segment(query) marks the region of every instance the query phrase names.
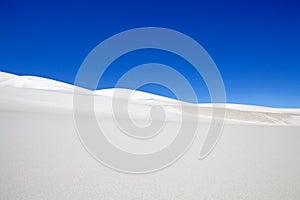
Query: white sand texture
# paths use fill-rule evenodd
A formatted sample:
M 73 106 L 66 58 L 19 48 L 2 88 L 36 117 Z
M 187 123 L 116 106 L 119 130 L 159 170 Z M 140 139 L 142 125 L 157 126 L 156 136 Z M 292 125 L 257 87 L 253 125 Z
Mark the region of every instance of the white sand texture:
M 28 76 L 21 76 L 0 72 L 0 200 L 78 199 L 123 200 L 207 200 L 217 199 L 224 200 L 243 200 L 247 199 L 260 200 L 300 200 L 300 109 L 282 109 L 243 105 L 229 104 L 225 105 L 226 114 L 221 137 L 212 152 L 204 159 L 199 159 L 199 153 L 207 131 L 210 123 L 213 104 L 197 104 L 182 103 L 186 115 L 199 117 L 199 127 L 195 141 L 182 157 L 168 167 L 151 173 L 141 174 L 124 173 L 112 169 L 95 159 L 83 145 L 77 130 L 73 114 L 73 94 L 74 86 L 56 81 L 38 77 Z M 92 92 L 81 88 L 82 95 L 94 94 L 95 119 L 102 121 L 105 135 L 112 144 L 129 152 L 139 151 L 138 153 L 148 153 L 162 148 L 172 141 L 180 124 L 181 107 L 179 101 L 142 92 L 135 92 L 130 98 L 128 108 L 129 118 L 113 109 L 111 102 L 114 92 L 118 91 L 116 98 L 121 100 L 132 91 L 127 89 L 107 89 Z M 150 119 L 150 109 L 159 106 L 165 110 L 167 125 L 161 134 L 147 140 L 140 140 L 126 135 L 114 127 L 113 114 L 120 115 L 123 121 L 129 120 L 141 127 L 146 126 L 154 120 L 162 120 L 158 115 L 156 119 Z

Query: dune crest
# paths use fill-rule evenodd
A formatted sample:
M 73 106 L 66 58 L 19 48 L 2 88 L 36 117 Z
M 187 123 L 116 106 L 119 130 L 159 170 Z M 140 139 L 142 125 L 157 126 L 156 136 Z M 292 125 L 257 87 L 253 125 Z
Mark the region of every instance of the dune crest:
M 0 89 L 1 93 L 0 102 L 0 109 L 9 110 L 17 110 L 31 112 L 67 113 L 73 111 L 73 93 L 75 87 L 79 90 L 85 91 L 84 95 L 94 95 L 95 99 L 95 112 L 106 114 L 112 112 L 112 107 L 111 102 L 113 97 L 125 101 L 129 98 L 130 107 L 133 118 L 139 118 L 143 119 L 148 118 L 150 108 L 156 106 L 162 106 L 165 112 L 169 113 L 169 119 L 172 120 L 172 116 L 186 114 L 204 119 L 211 118 L 214 104 L 194 104 L 180 101 L 166 97 L 161 96 L 140 91 L 134 91 L 129 89 L 119 88 L 106 89 L 91 91 L 65 83 L 49 79 L 32 76 L 21 76 L 0 72 Z M 225 120 L 229 122 L 268 124 L 276 125 L 289 125 L 300 126 L 300 109 L 284 109 L 234 104 L 224 104 L 222 109 L 226 108 L 226 113 Z

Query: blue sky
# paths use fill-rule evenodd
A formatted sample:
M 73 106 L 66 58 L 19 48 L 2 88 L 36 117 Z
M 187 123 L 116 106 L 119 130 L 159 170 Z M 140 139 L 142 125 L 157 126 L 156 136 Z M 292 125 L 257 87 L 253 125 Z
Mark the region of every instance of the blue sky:
M 51 1 L 47 2 L 37 1 L 1 1 L 0 2 L 0 70 L 21 75 L 35 75 L 49 78 L 73 84 L 77 72 L 83 60 L 92 49 L 102 41 L 111 36 L 125 30 L 140 27 L 153 26 L 169 28 L 179 31 L 193 38 L 205 48 L 216 63 L 223 78 L 226 90 L 228 102 L 276 107 L 300 107 L 300 2 L 296 0 L 278 1 L 188 1 L 85 1 Z M 103 87 L 112 87 L 122 71 L 117 67 L 126 65 L 128 70 L 134 64 L 140 64 L 152 61 L 169 64 L 180 70 L 180 64 L 188 66 L 181 60 L 165 52 L 157 51 L 144 52 L 138 51 L 117 60 L 106 74 Z M 199 98 L 199 102 L 209 102 L 209 96 L 201 78 L 196 76 L 193 70 L 182 70 L 190 80 Z M 141 89 L 151 92 L 167 96 L 173 96 L 167 89 L 154 85 L 148 85 Z

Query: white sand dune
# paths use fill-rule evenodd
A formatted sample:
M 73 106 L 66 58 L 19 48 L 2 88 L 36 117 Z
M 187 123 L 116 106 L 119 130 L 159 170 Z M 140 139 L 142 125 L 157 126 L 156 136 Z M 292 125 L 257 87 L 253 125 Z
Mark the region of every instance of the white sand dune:
M 279 199 L 300 199 L 300 109 L 282 109 L 243 105 L 229 104 L 225 105 L 226 114 L 222 137 L 211 154 L 204 160 L 198 160 L 201 145 L 204 139 L 203 132 L 207 132 L 212 113 L 213 104 L 191 104 L 143 92 L 135 91 L 129 100 L 129 113 L 132 120 L 141 125 L 149 123 L 151 107 L 161 106 L 166 114 L 166 120 L 170 122 L 161 136 L 155 137 L 145 144 L 123 135 L 121 131 L 114 131 L 107 136 L 112 143 L 130 151 L 140 146 L 141 150 L 146 152 L 161 148 L 174 138 L 174 133 L 178 126 L 182 112 L 187 115 L 200 118 L 199 134 L 193 145 L 180 160 L 171 166 L 161 171 L 142 175 L 134 175 L 117 172 L 106 167 L 95 160 L 85 149 L 81 143 L 75 127 L 73 116 L 73 96 L 74 86 L 56 81 L 38 77 L 28 76 L 18 76 L 6 73 L 0 71 L 0 199 L 138 199 L 182 199 L 186 200 L 213 199 Z M 129 120 L 124 113 L 113 110 L 112 97 L 116 93 L 115 99 L 122 100 L 133 91 L 126 89 L 108 89 L 96 91 L 89 91 L 81 88 L 82 95 L 94 95 L 95 112 L 97 119 L 106 121 L 109 130 L 113 123 L 110 119 L 113 112 L 118 115 L 125 116 L 124 120 Z
M 44 90 L 66 91 L 72 92 L 74 86 L 68 84 L 53 80 L 39 77 L 31 76 L 18 76 L 2 72 L 0 72 L 0 85 L 3 86 L 7 86 L 19 88 L 35 89 Z

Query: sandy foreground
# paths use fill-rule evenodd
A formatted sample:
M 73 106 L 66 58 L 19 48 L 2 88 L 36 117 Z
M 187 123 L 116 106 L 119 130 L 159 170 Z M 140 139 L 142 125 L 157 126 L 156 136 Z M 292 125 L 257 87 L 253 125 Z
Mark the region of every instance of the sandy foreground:
M 293 199 L 300 200 L 300 109 L 280 109 L 243 105 L 226 104 L 226 115 L 222 135 L 213 152 L 203 160 L 199 160 L 199 152 L 204 139 L 204 133 L 209 127 L 212 110 L 212 104 L 193 104 L 183 103 L 185 115 L 200 117 L 200 123 L 197 137 L 190 149 L 174 164 L 162 170 L 153 173 L 137 175 L 123 173 L 110 169 L 93 158 L 84 147 L 77 132 L 73 115 L 73 92 L 74 86 L 40 77 L 21 76 L 0 72 L 0 199 L 6 200 L 13 199 L 110 199 L 142 199 L 157 200 L 176 199 L 189 200 L 212 199 L 268 199 L 272 200 Z M 181 111 L 178 101 L 142 92 L 136 92 L 130 97 L 129 112 L 130 118 L 139 126 L 145 126 L 151 122 L 150 115 L 150 109 L 159 105 L 165 110 L 167 125 L 162 134 L 141 143 L 133 138 L 129 138 L 113 127 L 112 113 L 122 116 L 125 114 L 112 109 L 111 102 L 113 93 L 117 90 L 118 94 L 117 98 L 121 100 L 131 91 L 126 89 L 108 89 L 93 92 L 96 118 L 106 125 L 102 128 L 109 130 L 107 136 L 111 143 L 123 149 L 133 152 L 138 148 L 140 152 L 145 153 L 162 148 L 176 137 L 176 128 L 178 130 Z M 90 92 L 82 89 L 82 96 Z M 159 116 L 155 120 L 161 120 Z

